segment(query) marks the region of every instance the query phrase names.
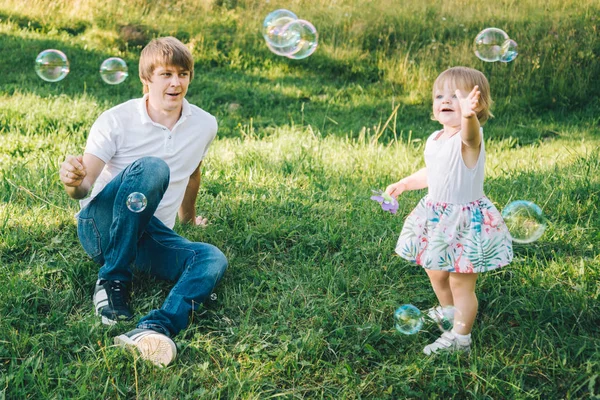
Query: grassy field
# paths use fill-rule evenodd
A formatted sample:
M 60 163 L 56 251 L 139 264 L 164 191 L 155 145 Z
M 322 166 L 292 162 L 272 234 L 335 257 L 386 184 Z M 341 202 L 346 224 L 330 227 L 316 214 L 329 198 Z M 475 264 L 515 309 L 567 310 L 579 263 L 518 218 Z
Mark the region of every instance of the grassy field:
M 2 50 L 0 91 L 0 399 L 231 399 L 306 398 L 347 399 L 456 398 L 501 399 L 600 399 L 600 77 L 600 4 L 594 0 L 457 1 L 453 2 L 326 0 L 257 1 L 253 0 L 176 1 L 0 0 L 0 46 Z M 189 45 L 198 61 L 187 99 L 217 116 L 221 130 L 205 161 L 198 209 L 211 220 L 207 229 L 176 226 L 186 238 L 213 243 L 226 253 L 231 264 L 216 292 L 218 297 L 193 315 L 193 323 L 176 338 L 180 356 L 168 369 L 158 369 L 111 345 L 113 336 L 133 327 L 134 323 L 107 328 L 93 315 L 91 296 L 98 269 L 79 247 L 73 216 L 79 205 L 66 196 L 56 173 L 66 154 L 81 154 L 91 124 L 103 110 L 142 93 L 136 70 L 139 52 L 150 37 L 173 34 Z M 545 235 L 533 244 L 515 246 L 515 260 L 510 266 L 481 276 L 478 289 L 480 309 L 474 329 L 472 355 L 422 356 L 421 347 L 437 338 L 436 326 L 427 323 L 417 335 L 401 335 L 393 328 L 393 309 L 407 302 L 425 310 L 436 302 L 423 270 L 392 255 L 403 220 L 425 191 L 403 194 L 397 216 L 384 213 L 369 197 L 373 188 L 382 188 L 423 166 L 424 138 L 438 127 L 431 119 L 431 84 L 439 72 L 456 64 L 481 69 L 490 79 L 496 117 L 485 125 L 488 158 L 485 191 L 499 209 L 519 198 L 540 204 L 549 221 Z M 320 47 L 311 58 L 295 61 L 271 55 L 259 33 L 263 18 L 276 8 L 287 8 L 316 25 L 320 34 Z M 470 50 L 476 33 L 492 25 L 504 29 L 519 45 L 520 56 L 510 64 L 483 63 Z M 38 79 L 32 66 L 37 54 L 47 48 L 62 49 L 71 61 L 71 72 L 63 81 L 51 84 Z M 139 316 L 160 305 L 171 285 L 139 275 L 135 281 L 132 307 Z M 119 86 L 104 85 L 98 73 L 100 62 L 114 55 L 127 60 L 132 75 Z

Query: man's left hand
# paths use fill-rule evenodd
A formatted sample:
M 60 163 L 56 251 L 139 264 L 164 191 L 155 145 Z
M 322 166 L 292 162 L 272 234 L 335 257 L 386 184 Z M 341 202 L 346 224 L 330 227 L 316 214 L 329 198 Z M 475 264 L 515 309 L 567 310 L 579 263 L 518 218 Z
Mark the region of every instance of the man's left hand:
M 201 216 L 197 216 L 194 221 L 195 225 L 197 226 L 206 227 L 208 224 L 208 219 Z

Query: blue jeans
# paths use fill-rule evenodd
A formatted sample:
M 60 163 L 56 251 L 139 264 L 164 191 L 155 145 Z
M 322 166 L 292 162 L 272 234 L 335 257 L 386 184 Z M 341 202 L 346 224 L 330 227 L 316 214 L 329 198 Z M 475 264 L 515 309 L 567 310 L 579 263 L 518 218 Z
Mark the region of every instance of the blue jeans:
M 115 280 L 130 282 L 133 277 L 133 269 L 147 273 L 160 279 L 176 282 L 160 309 L 153 310 L 139 321 L 138 328 L 152 329 L 173 337 L 188 325 L 190 312 L 208 298 L 227 268 L 227 260 L 223 253 L 213 245 L 190 241 L 180 236 L 153 216 L 168 186 L 170 173 L 169 168 L 163 160 L 155 157 L 144 157 L 131 164 L 111 181 L 78 215 L 78 235 L 83 248 L 94 261 L 101 265 L 98 279 Z M 147 206 L 142 212 L 134 213 L 127 208 L 126 199 L 133 192 L 143 193 L 147 199 Z

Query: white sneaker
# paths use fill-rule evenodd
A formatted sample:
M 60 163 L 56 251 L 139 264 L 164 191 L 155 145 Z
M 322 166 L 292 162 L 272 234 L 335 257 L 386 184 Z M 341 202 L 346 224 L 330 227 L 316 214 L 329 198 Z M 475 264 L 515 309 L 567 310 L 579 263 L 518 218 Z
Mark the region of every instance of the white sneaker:
M 462 352 L 469 353 L 470 351 L 471 340 L 470 339 L 465 343 L 460 343 L 456 336 L 451 332 L 444 332 L 436 341 L 424 347 L 423 352 L 427 355 L 436 354 L 446 352 Z
M 114 344 L 123 347 L 136 348 L 140 354 L 141 358 L 149 361 L 160 367 L 168 366 L 176 357 L 177 351 L 175 343 L 168 336 L 150 329 L 135 329 L 131 331 L 114 338 Z

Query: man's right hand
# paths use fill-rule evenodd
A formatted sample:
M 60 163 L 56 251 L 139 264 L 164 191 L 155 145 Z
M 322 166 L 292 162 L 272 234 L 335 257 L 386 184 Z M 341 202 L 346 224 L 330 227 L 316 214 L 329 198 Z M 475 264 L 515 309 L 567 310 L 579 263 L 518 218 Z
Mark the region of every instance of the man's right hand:
M 78 156 L 68 155 L 65 160 L 61 165 L 59 173 L 60 178 L 64 185 L 68 187 L 79 187 L 82 183 L 87 174 L 87 171 L 84 163 L 83 162 L 83 156 Z

